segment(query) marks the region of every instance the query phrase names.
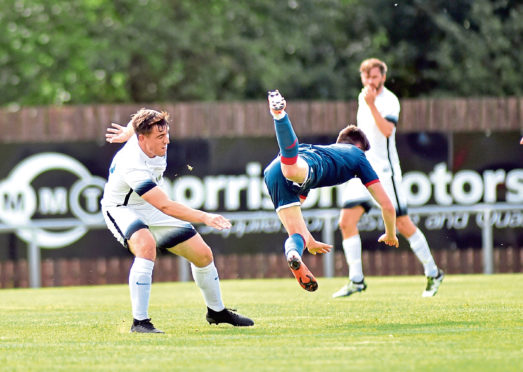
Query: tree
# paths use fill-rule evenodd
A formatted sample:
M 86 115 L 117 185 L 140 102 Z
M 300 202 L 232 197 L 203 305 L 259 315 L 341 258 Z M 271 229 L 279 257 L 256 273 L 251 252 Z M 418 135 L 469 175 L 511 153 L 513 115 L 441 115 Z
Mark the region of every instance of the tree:
M 0 0 L 0 105 L 42 105 L 46 104 L 234 100 L 262 99 L 265 90 L 277 88 L 293 99 L 355 99 L 360 89 L 358 69 L 361 60 L 373 56 L 383 59 L 389 66 L 388 85 L 401 97 L 440 96 L 492 96 L 521 95 L 523 83 L 519 67 L 523 61 L 519 48 L 522 32 L 522 4 L 515 0 L 409 0 L 401 1 L 369 0 L 288 0 L 283 2 L 216 0 L 135 0 L 52 2 L 45 0 Z

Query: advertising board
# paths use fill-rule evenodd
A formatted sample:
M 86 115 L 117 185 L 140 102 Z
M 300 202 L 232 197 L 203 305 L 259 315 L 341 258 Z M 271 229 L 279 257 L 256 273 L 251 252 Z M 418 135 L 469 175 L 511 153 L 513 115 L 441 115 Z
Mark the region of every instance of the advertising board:
M 121 145 L 99 143 L 42 144 L 0 144 L 3 160 L 0 165 L 0 222 L 4 227 L 15 226 L 14 234 L 0 234 L 0 259 L 15 259 L 25 254 L 25 243 L 34 242 L 44 249 L 42 257 L 81 257 L 114 256 L 127 254 L 104 228 L 99 206 L 105 180 L 112 157 Z M 262 211 L 274 213 L 263 180 L 263 168 L 276 156 L 278 149 L 274 138 L 230 138 L 173 140 L 168 151 L 168 168 L 165 174 L 166 188 L 171 197 L 194 208 L 226 214 L 246 213 L 242 221 L 236 221 L 230 231 L 219 233 L 203 227 L 198 228 L 217 253 L 279 252 L 285 235 L 278 221 L 248 217 Z M 518 144 L 519 134 L 514 132 L 452 134 L 436 132 L 397 134 L 397 144 L 404 175 L 404 187 L 411 206 L 473 206 L 479 203 L 500 204 L 523 204 L 523 147 Z M 413 218 L 425 232 L 432 248 L 481 247 L 481 215 L 461 210 L 457 212 L 434 213 L 426 217 L 413 214 Z M 495 227 L 494 244 L 522 246 L 523 242 L 523 213 L 520 209 L 492 214 L 490 222 Z M 339 209 L 343 202 L 341 197 L 343 185 L 312 191 L 302 208 L 309 211 Z M 359 225 L 366 249 L 382 249 L 374 242 L 382 228 L 378 214 L 364 217 Z M 321 238 L 322 220 L 309 213 L 307 219 L 311 230 Z M 302 143 L 328 144 L 332 139 L 325 136 L 299 138 Z M 31 230 L 20 226 L 43 221 L 46 226 Z M 335 243 L 341 245 L 338 231 Z M 78 221 L 69 226 L 64 222 Z

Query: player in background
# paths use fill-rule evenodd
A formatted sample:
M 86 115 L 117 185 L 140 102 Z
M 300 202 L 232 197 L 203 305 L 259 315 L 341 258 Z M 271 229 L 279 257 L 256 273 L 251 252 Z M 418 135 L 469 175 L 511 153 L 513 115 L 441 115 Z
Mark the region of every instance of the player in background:
M 167 113 L 142 108 L 133 116 L 126 128 L 113 123 L 113 128 L 109 128 L 106 137 L 108 142 L 127 142 L 115 155 L 111 164 L 101 203 L 104 218 L 109 229 L 118 241 L 135 256 L 129 275 L 129 282 L 133 319 L 131 332 L 148 333 L 163 333 L 152 325 L 148 312 L 153 270 L 157 249 L 182 256 L 190 262 L 193 278 L 200 289 L 207 307 L 206 319 L 211 324 L 227 323 L 237 326 L 250 326 L 254 324 L 252 320 L 225 308 L 222 299 L 218 274 L 214 264 L 212 251 L 192 225 L 192 223 L 202 223 L 219 230 L 231 228 L 230 222 L 223 216 L 193 209 L 170 199 L 162 189 L 163 174 L 167 166 L 166 157 L 169 140 L 169 118 Z
M 371 147 L 366 155 L 371 165 L 376 171 L 383 186 L 389 197 L 393 202 L 397 212 L 397 226 L 399 233 L 407 239 L 411 248 L 423 266 L 427 284 L 421 296 L 428 297 L 435 296 L 445 274 L 436 266 L 424 234 L 414 224 L 408 215 L 406 199 L 401 189 L 402 174 L 395 143 L 396 126 L 398 122 L 400 107 L 399 101 L 395 95 L 384 86 L 386 79 L 387 67 L 385 63 L 375 58 L 371 58 L 363 61 L 360 66 L 360 74 L 363 88 L 358 98 L 357 125 L 365 132 L 369 140 Z M 357 178 L 348 182 L 344 193 L 345 197 L 344 206 L 341 212 L 339 224 L 343 240 L 343 247 L 349 268 L 349 282 L 332 296 L 336 297 L 349 296 L 354 293 L 364 291 L 367 286 L 365 282 L 362 268 L 361 255 L 362 246 L 357 224 L 363 214 L 369 211 L 373 204 L 369 194 Z
M 276 91 L 269 91 L 268 97 L 270 113 L 273 117 L 276 135 L 280 153 L 264 170 L 264 179 L 276 211 L 289 236 L 284 243 L 285 256 L 292 273 L 304 289 L 312 292 L 318 288 L 318 283 L 301 258 L 306 247 L 312 254 L 329 252 L 332 246 L 315 240 L 308 230 L 301 211 L 301 205 L 311 189 L 340 184 L 354 177 L 359 177 L 367 187 L 370 193 L 381 207 L 386 232 L 377 240 L 391 246 L 398 246 L 395 222 L 396 216 L 393 204 L 386 194 L 376 174 L 367 160 L 364 153 L 369 147 L 368 141 L 363 132 L 354 126 L 348 126 L 340 132 L 335 144 L 324 146 L 305 144 L 300 144 L 285 109 L 287 101 Z

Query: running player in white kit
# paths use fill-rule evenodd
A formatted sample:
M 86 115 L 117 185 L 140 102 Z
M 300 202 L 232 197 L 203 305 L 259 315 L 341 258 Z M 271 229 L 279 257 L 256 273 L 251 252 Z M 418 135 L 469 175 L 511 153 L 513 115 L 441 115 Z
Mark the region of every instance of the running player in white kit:
M 408 241 L 411 248 L 423 266 L 427 282 L 426 289 L 422 292 L 422 297 L 430 297 L 435 295 L 444 277 L 443 271 L 436 266 L 424 234 L 414 224 L 408 215 L 406 198 L 401 189 L 402 174 L 395 142 L 396 126 L 399 118 L 400 106 L 398 98 L 384 86 L 386 78 L 387 67 L 385 63 L 375 58 L 364 60 L 360 66 L 360 71 L 363 88 L 358 98 L 357 126 L 365 132 L 370 144 L 370 148 L 366 153 L 367 158 L 378 176 L 385 190 L 395 206 L 397 213 L 397 229 Z M 367 286 L 365 282 L 362 268 L 361 255 L 362 246 L 357 224 L 363 214 L 369 211 L 372 206 L 376 206 L 368 192 L 359 179 L 355 178 L 348 182 L 344 191 L 344 203 L 339 222 L 343 240 L 343 247 L 349 268 L 349 282 L 332 296 L 339 297 L 349 296 L 354 293 L 364 291 Z
M 113 128 L 109 128 L 106 137 L 109 142 L 127 142 L 114 157 L 109 170 L 109 177 L 105 187 L 101 205 L 106 224 L 117 240 L 135 256 L 129 275 L 129 282 L 133 319 L 131 332 L 146 333 L 164 333 L 154 327 L 148 313 L 149 302 L 154 264 L 158 250 L 165 251 L 182 256 L 190 262 L 193 277 L 203 295 L 207 308 L 206 320 L 211 324 L 227 323 L 237 326 L 250 326 L 254 324 L 252 320 L 225 308 L 222 299 L 218 274 L 214 263 L 211 249 L 193 227 L 191 223 L 202 223 L 220 230 L 231 228 L 230 222 L 221 215 L 208 213 L 188 207 L 180 203 L 171 200 L 162 188 L 163 174 L 167 165 L 166 159 L 167 147 L 170 142 L 168 113 L 153 110 L 140 109 L 133 117 L 126 128 L 113 123 Z

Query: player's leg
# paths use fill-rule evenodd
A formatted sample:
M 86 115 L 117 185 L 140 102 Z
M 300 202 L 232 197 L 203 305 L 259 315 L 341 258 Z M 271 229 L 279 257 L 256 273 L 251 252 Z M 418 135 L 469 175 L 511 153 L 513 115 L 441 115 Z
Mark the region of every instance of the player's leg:
M 345 208 L 341 210 L 339 224 L 343 239 L 342 244 L 349 270 L 349 282 L 339 290 L 333 294 L 333 298 L 349 296 L 354 293 L 363 291 L 367 288 L 364 278 L 362 266 L 362 247 L 361 240 L 357 226 L 358 222 L 365 211 L 364 207 L 359 204 L 349 208 Z
M 436 294 L 444 278 L 444 272 L 436 266 L 427 241 L 422 231 L 416 227 L 408 215 L 397 216 L 397 226 L 398 230 L 408 241 L 412 250 L 423 266 L 425 275 L 427 278 L 427 285 L 425 290 L 422 294 L 423 297 L 430 297 Z
M 408 215 L 407 198 L 401 187 L 402 179 L 401 169 L 395 168 L 394 176 L 384 176 L 380 175 L 380 180 L 387 194 L 393 203 L 397 213 L 396 224 L 398 232 L 408 240 L 410 247 L 424 267 L 425 276 L 427 277 L 427 285 L 425 290 L 422 294 L 423 297 L 429 297 L 435 295 L 443 279 L 444 275 L 443 271 L 436 266 L 426 239 L 422 231 L 417 228 Z
M 220 323 L 228 323 L 237 326 L 251 326 L 255 323 L 250 319 L 234 312 L 224 306 L 221 293 L 219 277 L 216 267 L 213 260 L 213 255 L 211 249 L 205 242 L 199 233 L 195 233 L 193 236 L 177 244 L 174 247 L 166 249 L 170 252 L 186 258 L 191 264 L 191 269 L 193 277 L 197 285 L 200 289 L 207 307 L 207 313 L 206 318 L 209 323 L 219 324 Z
M 367 288 L 364 278 L 362 263 L 362 246 L 361 239 L 357 225 L 363 214 L 371 209 L 375 205 L 371 196 L 366 188 L 358 178 L 354 178 L 347 182 L 342 195 L 344 202 L 340 215 L 339 225 L 342 236 L 342 245 L 349 270 L 349 278 L 348 283 L 339 290 L 333 294 L 333 298 L 349 296 L 354 293 L 363 291 Z
M 155 328 L 151 322 L 148 313 L 149 302 L 154 264 L 156 256 L 156 243 L 147 226 L 135 211 L 127 207 L 121 207 L 103 209 L 104 218 L 109 229 L 120 244 L 129 249 L 135 257 L 129 273 L 129 284 L 133 318 L 133 324 L 131 328 L 131 332 L 145 333 L 163 333 Z
M 285 248 L 286 258 L 292 273 L 304 289 L 311 291 L 317 290 L 317 282 L 306 266 L 302 263 L 301 257 L 306 246 L 309 250 L 313 254 L 326 252 L 332 248 L 328 245 L 314 240 L 310 234 L 306 226 L 301 213 L 300 204 L 300 197 L 295 189 L 293 189 L 283 174 L 281 164 L 281 159 L 278 157 L 269 164 L 264 171 L 264 180 L 269 194 L 280 219 L 289 235 L 285 243 Z
M 131 332 L 146 333 L 164 333 L 155 328 L 151 322 L 148 312 L 152 281 L 152 275 L 154 267 L 154 262 L 156 258 L 156 243 L 150 231 L 146 228 L 142 228 L 132 234 L 128 242 L 129 249 L 135 256 L 129 275 L 129 284 L 133 317 L 133 324 L 131 328 Z
M 278 215 L 289 236 L 284 245 L 286 258 L 291 271 L 301 286 L 306 290 L 311 292 L 317 290 L 318 284 L 314 276 L 303 262 L 301 258 L 309 240 L 310 233 L 307 228 L 299 206 L 292 206 L 278 210 Z
M 274 126 L 281 157 L 281 167 L 283 175 L 290 180 L 301 184 L 306 179 L 308 172 L 308 166 L 304 160 L 298 157 L 298 148 L 299 142 L 295 133 L 288 115 L 284 111 L 286 104 L 285 100 L 277 90 L 268 92 L 268 97 L 270 112 L 274 119 Z
M 278 144 L 283 164 L 293 164 L 296 162 L 298 153 L 298 140 L 288 116 L 285 111 L 286 106 L 286 102 L 277 89 L 268 93 L 269 110 L 274 120 L 274 126 Z

